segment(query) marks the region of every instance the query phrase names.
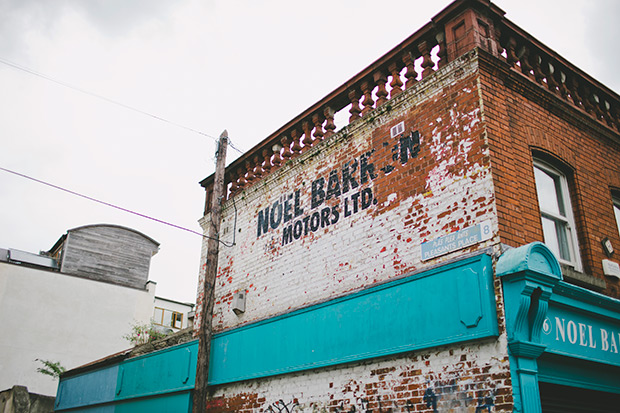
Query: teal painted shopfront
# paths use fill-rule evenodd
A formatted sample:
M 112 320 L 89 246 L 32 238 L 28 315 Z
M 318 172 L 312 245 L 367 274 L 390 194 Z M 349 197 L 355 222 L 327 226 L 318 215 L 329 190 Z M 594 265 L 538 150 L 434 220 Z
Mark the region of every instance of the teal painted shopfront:
M 527 412 L 618 412 L 620 408 L 620 301 L 562 281 L 560 265 L 548 248 L 543 243 L 533 243 L 506 252 L 499 259 L 496 270 L 503 283 L 510 360 L 516 410 Z

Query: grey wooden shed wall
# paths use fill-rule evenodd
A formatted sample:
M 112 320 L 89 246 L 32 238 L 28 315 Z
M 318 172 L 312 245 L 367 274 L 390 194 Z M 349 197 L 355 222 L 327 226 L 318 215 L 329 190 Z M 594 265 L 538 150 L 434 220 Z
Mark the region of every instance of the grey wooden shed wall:
M 139 232 L 126 227 L 100 224 L 80 227 L 69 230 L 62 246 L 62 254 L 60 271 L 64 273 L 135 288 L 145 289 L 149 270 L 151 257 L 158 251 L 159 243 Z

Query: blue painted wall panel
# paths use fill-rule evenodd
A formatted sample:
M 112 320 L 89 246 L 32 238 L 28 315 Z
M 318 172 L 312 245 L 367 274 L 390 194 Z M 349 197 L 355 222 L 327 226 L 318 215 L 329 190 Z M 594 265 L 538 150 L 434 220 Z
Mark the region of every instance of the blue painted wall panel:
M 497 326 L 490 256 L 483 254 L 319 305 L 217 335 L 213 338 L 209 383 L 217 384 L 331 365 L 374 357 L 497 335 Z
M 120 401 L 116 401 L 109 404 L 73 408 L 69 410 L 72 413 L 172 413 L 180 413 L 191 412 L 192 404 L 192 392 L 188 390 L 183 392 L 143 398 L 133 398 Z
M 55 410 L 70 408 L 80 406 L 85 406 L 114 401 L 119 365 L 109 367 L 61 380 L 56 397 L 55 406 Z
M 491 258 L 483 254 L 321 304 L 268 320 L 218 334 L 213 338 L 209 382 L 217 384 L 337 364 L 497 335 L 497 327 Z M 128 360 L 114 366 L 61 380 L 57 411 L 69 409 L 91 413 L 132 412 L 187 412 L 191 407 L 191 396 L 195 381 L 198 342 L 194 341 Z
M 55 411 L 65 411 L 91 413 L 141 412 L 186 412 L 191 406 L 191 396 L 195 382 L 198 341 L 193 341 L 141 356 L 125 360 L 113 366 L 67 378 L 61 379 L 57 397 Z

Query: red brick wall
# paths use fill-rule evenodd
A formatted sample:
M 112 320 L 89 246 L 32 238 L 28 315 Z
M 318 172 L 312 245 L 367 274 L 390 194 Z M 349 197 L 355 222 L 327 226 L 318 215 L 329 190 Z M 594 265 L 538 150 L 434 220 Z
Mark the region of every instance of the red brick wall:
M 439 73 L 372 112 L 343 131 L 291 161 L 235 197 L 234 205 L 237 209 L 236 244 L 233 248 L 220 248 L 214 316 L 214 330 L 218 331 L 303 307 L 407 274 L 494 244 L 495 238 L 427 261 L 421 258 L 421 244 L 461 229 L 490 220 L 495 233 L 495 209 L 489 157 L 480 114 L 475 55 L 470 55 L 450 66 L 454 69 Z M 342 177 L 343 164 L 357 162 L 355 178 L 360 186 L 325 201 L 315 209 L 311 207 L 312 182 L 324 178 L 323 191 L 327 192 L 330 173 L 335 172 Z M 303 214 L 277 226 L 264 229 L 259 223 L 265 211 L 298 191 Z M 340 213 L 337 222 L 303 233 L 301 237 L 283 242 L 286 227 L 327 207 L 334 208 Z M 353 195 L 365 189 L 372 189 L 373 203 L 347 217 L 346 202 L 351 212 Z M 228 200 L 224 206 L 222 232 L 230 238 L 233 230 L 234 213 L 233 200 Z M 233 293 L 247 291 L 246 312 L 238 317 L 229 309 Z M 401 158 L 403 143 L 399 140 L 413 133 L 419 137 L 419 142 L 411 147 L 406 159 Z M 375 178 L 363 183 L 359 176 L 364 157 L 372 165 Z M 403 121 L 406 131 L 402 136 L 390 137 L 390 128 Z
M 515 247 L 535 241 L 544 241 L 533 172 L 533 151 L 543 155 L 567 167 L 571 201 L 576 222 L 583 271 L 587 277 L 593 277 L 606 284 L 604 293 L 620 299 L 618 279 L 604 276 L 601 262 L 606 256 L 601 246 L 601 239 L 609 237 L 616 249 L 620 248 L 620 238 L 614 216 L 611 189 L 620 187 L 620 137 L 585 113 L 562 101 L 560 97 L 552 94 L 543 86 L 534 83 L 515 71 L 507 69 L 496 59 L 482 53 L 481 82 L 485 122 L 488 133 L 493 179 L 496 193 L 499 233 L 502 242 Z
M 314 371 L 234 384 L 216 389 L 208 404 L 210 413 L 239 412 L 245 413 L 262 412 L 410 412 L 431 413 L 435 411 L 444 412 L 466 412 L 487 411 L 487 407 L 493 412 L 512 412 L 513 404 L 510 375 L 507 369 L 497 369 L 500 364 L 508 365 L 507 356 L 493 364 L 479 364 L 480 358 L 475 350 L 458 349 L 448 350 L 441 348 L 433 349 L 432 353 L 419 352 L 414 355 L 366 363 L 359 365 L 348 365 Z
M 515 71 L 483 50 L 462 55 L 414 86 L 281 167 L 225 202 L 222 234 L 235 230 L 237 245 L 232 248 L 221 248 L 213 320 L 215 332 L 225 330 L 328 300 L 488 247 L 498 254 L 502 243 L 515 247 L 543 239 L 532 161 L 533 150 L 558 161 L 567 168 L 586 286 L 598 286 L 609 295 L 620 297 L 618 281 L 603 276 L 601 260 L 605 258 L 599 241 L 607 236 L 620 251 L 620 240 L 613 213 L 610 188 L 620 188 L 620 152 L 618 135 Z M 501 280 L 494 280 L 500 337 L 382 358 L 213 387 L 208 411 L 433 411 L 433 396 L 439 411 L 513 411 L 512 388 L 504 323 Z M 327 187 L 330 173 L 366 156 L 374 166 L 375 178 L 353 191 L 324 202 L 321 207 L 339 208 L 339 221 L 283 243 L 283 225 L 257 230 L 257 216 L 297 191 L 306 214 L 311 213 L 311 184 L 323 176 Z M 420 244 L 461 229 L 488 221 L 492 223 L 494 237 L 476 245 L 428 260 L 422 260 Z M 391 138 L 389 129 L 404 120 L 406 134 L 417 132 L 421 142 L 407 162 L 400 162 L 398 138 Z M 374 202 L 345 220 L 344 205 L 352 193 L 370 187 Z M 237 316 L 231 310 L 231 297 L 237 291 L 246 291 L 246 313 Z M 238 209 L 237 227 L 233 227 L 233 205 Z M 202 220 L 203 228 L 208 224 L 208 215 Z M 199 293 L 197 314 L 202 300 Z
M 481 249 L 499 245 L 498 237 L 428 260 L 422 260 L 421 244 L 461 229 L 488 221 L 497 234 L 495 199 L 483 118 L 481 113 L 476 53 L 470 53 L 455 61 L 320 144 L 291 161 L 234 197 L 238 213 L 236 247 L 220 249 L 213 330 L 220 331 L 328 300 L 418 271 Z M 439 410 L 458 409 L 469 412 L 489 405 L 493 411 L 512 411 L 512 398 L 500 283 L 496 280 L 495 287 L 500 335 L 499 339 L 480 340 L 389 357 L 219 386 L 214 391 L 209 411 L 287 411 L 321 411 L 431 411 L 434 396 Z M 257 215 L 298 189 L 305 215 L 312 212 L 310 198 L 312 182 L 323 176 L 327 182 L 330 171 L 341 171 L 344 163 L 359 159 L 370 152 L 376 178 L 353 191 L 325 202 L 318 210 L 326 206 L 340 208 L 340 218 L 337 222 L 284 244 L 282 226 L 257 232 Z M 348 217 L 343 217 L 345 198 L 364 188 L 371 188 L 375 204 Z M 420 141 L 406 161 L 402 162 L 400 137 L 390 137 L 390 127 L 405 121 L 405 136 L 417 131 Z M 242 290 L 247 292 L 246 312 L 236 316 L 229 307 L 232 293 Z M 232 231 L 233 203 L 228 199 L 224 209 L 223 234 Z
M 220 331 L 350 293 L 358 289 L 389 280 L 484 247 L 497 246 L 499 242 L 515 247 L 543 239 L 533 168 L 533 151 L 556 160 L 567 168 L 584 275 L 596 281 L 589 284 L 605 286 L 603 292 L 618 297 L 618 282 L 602 275 L 601 260 L 605 258 L 599 241 L 606 236 L 620 249 L 620 240 L 613 213 L 610 188 L 620 188 L 619 137 L 586 114 L 560 102 L 557 97 L 508 68 L 499 60 L 481 51 L 479 57 L 471 53 L 421 83 L 419 87 L 384 105 L 237 196 L 238 228 L 236 249 L 221 249 L 213 327 Z M 434 349 L 393 357 L 225 385 L 214 388 L 209 411 L 285 411 L 321 409 L 340 411 L 392 409 L 399 411 L 429 411 L 429 396 L 436 395 L 439 409 L 474 409 L 489 404 L 496 412 L 513 409 L 500 283 L 495 283 L 500 339 Z M 340 221 L 286 244 L 282 244 L 282 226 L 257 236 L 256 216 L 283 196 L 299 189 L 303 206 L 309 211 L 310 183 L 322 175 L 327 182 L 330 171 L 340 170 L 343 164 L 370 152 L 377 177 L 359 188 L 370 187 L 376 203 L 346 219 L 342 218 L 344 197 L 324 202 L 327 206 L 340 208 Z M 487 242 L 424 262 L 420 255 L 420 243 L 475 224 L 491 219 L 496 236 Z M 419 152 L 405 163 L 399 162 L 397 141 L 390 137 L 390 128 L 403 120 L 407 131 L 418 131 L 420 138 Z M 246 313 L 237 317 L 230 309 L 230 296 L 241 289 L 247 292 Z M 226 203 L 224 232 L 231 226 L 232 202 Z M 388 164 L 394 169 L 380 170 Z

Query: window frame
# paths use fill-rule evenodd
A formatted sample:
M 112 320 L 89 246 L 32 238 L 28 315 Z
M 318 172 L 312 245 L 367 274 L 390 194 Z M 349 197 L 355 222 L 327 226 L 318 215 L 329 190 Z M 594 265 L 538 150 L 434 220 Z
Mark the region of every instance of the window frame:
M 554 254 L 560 263 L 571 267 L 577 271 L 582 271 L 582 264 L 577 233 L 577 227 L 571 200 L 571 193 L 568 182 L 567 174 L 558 168 L 538 158 L 534 157 L 533 161 L 534 175 L 534 182 L 538 204 L 539 214 L 544 239 L 545 235 L 543 219 L 547 219 L 552 221 L 557 224 L 559 221 L 564 229 L 569 251 L 570 260 L 564 259 L 554 252 Z M 553 178 L 560 185 L 556 189 L 555 196 L 562 201 L 565 215 L 558 214 L 553 211 L 544 210 L 539 198 L 538 185 L 536 181 L 536 169 L 540 170 Z M 559 197 L 557 192 L 558 188 L 560 192 Z M 560 243 L 559 237 L 555 237 Z
M 181 329 L 183 328 L 183 313 L 173 311 L 172 314 L 172 324 L 171 326 L 172 328 Z M 180 323 L 179 327 L 176 326 L 177 321 L 178 322 Z
M 154 307 L 154 312 L 152 320 L 153 320 L 153 324 L 164 327 L 167 327 L 175 329 L 182 329 L 183 323 L 183 319 L 184 317 L 182 312 L 180 312 L 160 307 Z M 165 324 L 164 321 L 166 318 L 166 312 L 170 313 L 170 324 Z M 155 314 L 157 310 L 161 310 L 161 319 L 157 320 L 155 318 Z M 180 323 L 180 327 L 175 326 L 177 321 Z
M 612 196 L 613 210 L 617 226 L 618 234 L 620 237 L 620 193 L 616 192 L 612 192 Z
M 163 320 L 165 309 L 160 307 L 154 307 L 153 317 L 152 319 L 154 324 L 161 326 L 163 326 Z M 156 320 L 155 316 L 159 309 L 160 311 L 161 309 L 161 316 L 159 320 Z

